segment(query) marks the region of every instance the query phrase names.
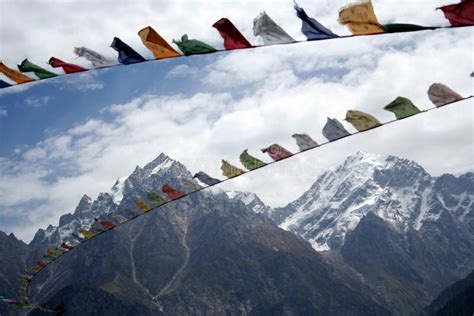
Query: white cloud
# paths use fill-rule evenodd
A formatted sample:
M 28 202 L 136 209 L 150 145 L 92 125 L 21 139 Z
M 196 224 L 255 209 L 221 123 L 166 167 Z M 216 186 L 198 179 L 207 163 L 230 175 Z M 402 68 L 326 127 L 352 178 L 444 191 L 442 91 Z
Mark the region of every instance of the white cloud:
M 29 106 L 34 107 L 40 107 L 48 104 L 52 98 L 51 96 L 41 96 L 43 97 L 38 97 L 32 98 L 34 97 L 29 97 L 25 98 L 24 102 Z
M 3 117 L 7 117 L 8 115 L 8 111 L 5 109 L 0 108 L 0 118 Z
M 129 175 L 136 165 L 144 165 L 162 151 L 183 162 L 194 172 L 203 170 L 216 177 L 220 174 L 220 158 L 226 159 L 237 165 L 240 152 L 244 149 L 263 160 L 270 161 L 259 149 L 276 141 L 295 153 L 297 149 L 290 135 L 296 132 L 306 132 L 321 143 L 325 141 L 320 133 L 327 116 L 343 119 L 346 109 L 357 109 L 372 113 L 384 122 L 393 116 L 381 108 L 399 95 L 407 96 L 423 109 L 430 106 L 425 92 L 431 82 L 443 82 L 464 95 L 471 94 L 471 34 L 469 30 L 460 29 L 420 33 L 365 37 L 264 48 L 215 55 L 216 61 L 203 68 L 194 67 L 192 62 L 180 65 L 168 72 L 168 79 L 179 81 L 180 76 L 199 75 L 194 78 L 204 84 L 204 90 L 191 96 L 143 96 L 126 103 L 109 106 L 101 112 L 113 116 L 107 122 L 95 116 L 78 122 L 68 130 L 45 139 L 30 148 L 17 150 L 15 158 L 0 159 L 0 216 L 25 215 L 23 227 L 0 227 L 13 230 L 26 240 L 30 239 L 35 229 L 57 221 L 60 215 L 72 211 L 83 193 L 93 196 L 109 189 L 117 178 Z M 54 6 L 46 2 L 5 2 L 0 5 L 14 15 L 26 6 L 33 6 L 27 12 L 45 12 L 56 17 L 54 29 L 46 28 L 36 15 L 30 15 L 31 34 L 5 20 L 0 27 L 0 38 L 7 43 L 11 33 L 20 34 L 38 60 L 50 58 L 50 46 L 42 45 L 44 37 L 54 42 L 58 59 L 71 60 L 73 46 L 83 45 L 113 56 L 107 47 L 113 36 L 118 35 L 144 55 L 149 55 L 139 42 L 135 31 L 147 24 L 155 26 L 165 38 L 179 37 L 187 29 L 190 35 L 215 45 L 222 42 L 210 25 L 224 15 L 230 18 L 251 41 L 255 42 L 251 28 L 253 17 L 264 9 L 295 38 L 303 39 L 298 33 L 300 25 L 288 1 L 194 2 L 184 1 L 161 3 L 140 1 L 118 5 L 108 2 L 89 2 L 55 2 Z M 256 192 L 271 205 L 283 205 L 308 188 L 318 173 L 358 150 L 399 155 L 419 162 L 435 175 L 445 172 L 461 173 L 472 169 L 472 101 L 465 102 L 343 140 L 228 182 L 229 188 Z M 442 1 L 414 2 L 374 1 L 380 20 L 432 24 L 445 23 L 433 8 Z M 346 30 L 335 22 L 337 10 L 345 1 L 311 3 L 304 0 L 300 4 L 339 34 L 347 34 Z M 82 84 L 85 90 L 104 88 L 99 76 L 104 70 L 56 78 L 67 88 Z M 2 49 L 2 55 L 11 63 L 25 52 L 13 45 Z M 63 37 L 73 30 L 74 36 Z M 102 35 L 90 37 L 91 33 Z

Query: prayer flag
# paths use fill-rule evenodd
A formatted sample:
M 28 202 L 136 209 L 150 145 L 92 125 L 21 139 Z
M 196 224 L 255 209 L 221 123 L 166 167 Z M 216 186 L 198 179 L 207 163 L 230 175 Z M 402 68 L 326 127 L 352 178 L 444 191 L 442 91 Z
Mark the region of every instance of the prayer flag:
M 118 52 L 118 59 L 119 63 L 124 64 L 130 64 L 142 62 L 146 61 L 146 59 L 139 54 L 128 45 L 118 38 L 114 37 L 111 47 Z
M 315 19 L 308 16 L 303 8 L 299 7 L 295 2 L 294 8 L 296 11 L 296 15 L 301 19 L 302 23 L 301 32 L 306 36 L 308 40 L 316 40 L 330 38 L 338 37 L 338 35 L 334 34 L 332 31 L 325 27 Z
M 293 134 L 292 137 L 295 138 L 295 139 L 300 150 L 301 151 L 303 151 L 319 146 L 309 135 L 305 134 Z
M 155 31 L 152 27 L 148 26 L 139 31 L 138 34 L 142 41 L 145 47 L 147 47 L 154 55 L 156 59 L 161 59 L 173 57 L 181 56 L 174 48 Z
M 363 35 L 370 34 L 383 33 L 384 31 L 377 19 L 371 2 L 370 0 L 363 0 L 358 2 L 348 5 L 340 9 L 339 14 L 339 23 L 348 27 L 352 34 L 357 35 Z
M 337 119 L 333 119 L 327 118 L 327 122 L 322 131 L 323 136 L 327 138 L 329 141 L 333 141 L 340 138 L 348 136 L 350 134 Z
M 407 98 L 401 97 L 397 97 L 396 99 L 389 104 L 384 107 L 385 110 L 395 113 L 396 119 L 401 119 L 420 113 L 420 111 L 412 102 L 412 101 Z
M 207 53 L 214 52 L 217 50 L 216 49 L 209 45 L 198 40 L 188 38 L 187 34 L 184 34 L 181 38 L 181 40 L 173 40 L 173 41 L 185 55 L 202 54 Z
M 262 38 L 264 45 L 280 44 L 287 43 L 295 42 L 295 40 L 289 35 L 278 25 L 263 11 L 254 19 L 253 24 L 253 32 L 255 36 L 259 36 Z
M 22 61 L 22 62 L 18 67 L 21 72 L 34 72 L 37 77 L 41 79 L 44 79 L 54 77 L 58 75 L 56 74 L 55 74 L 32 63 L 26 59 Z
M 463 97 L 448 87 L 440 83 L 434 83 L 429 87 L 428 94 L 429 99 L 434 103 L 436 107 L 440 107 L 453 102 L 463 99 Z
M 0 63 L 0 72 L 13 81 L 20 84 L 32 81 L 34 81 L 34 79 L 27 76 L 16 70 L 10 68 L 1 62 Z
M 248 153 L 247 149 L 241 153 L 240 157 L 239 157 L 242 164 L 245 168 L 249 170 L 253 170 L 261 167 L 267 165 L 266 163 L 254 157 L 249 154 Z
M 292 153 L 281 146 L 277 144 L 272 144 L 272 145 L 266 148 L 260 150 L 264 153 L 266 153 L 275 161 L 276 161 L 287 158 L 293 155 Z
M 68 63 L 54 57 L 51 57 L 48 63 L 54 68 L 61 67 L 67 75 L 68 74 L 78 72 L 86 71 L 87 69 L 84 68 L 80 66 Z
M 213 27 L 217 29 L 221 36 L 224 40 L 224 46 L 227 50 L 253 47 L 244 36 L 240 32 L 234 25 L 231 21 L 226 18 L 222 18 L 214 23 Z
M 356 129 L 360 132 L 364 131 L 380 126 L 381 124 L 376 118 L 369 114 L 360 111 L 354 110 L 350 110 L 346 113 L 346 117 L 345 120 L 353 125 L 355 129 Z

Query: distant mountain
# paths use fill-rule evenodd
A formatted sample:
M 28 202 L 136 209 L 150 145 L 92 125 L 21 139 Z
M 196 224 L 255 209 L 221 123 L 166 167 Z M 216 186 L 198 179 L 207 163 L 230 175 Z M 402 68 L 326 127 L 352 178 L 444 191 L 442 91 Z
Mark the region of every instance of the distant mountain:
M 448 174 L 438 177 L 431 177 L 418 163 L 393 156 L 384 157 L 379 155 L 360 152 L 348 157 L 342 165 L 321 175 L 307 192 L 285 207 L 275 209 L 271 216 L 280 227 L 296 233 L 307 240 L 318 250 L 339 249 L 344 245 L 347 233 L 355 229 L 362 218 L 368 214 L 373 213 L 390 223 L 400 231 L 405 231 L 411 228 L 418 231 L 423 227 L 433 226 L 439 221 L 445 220 L 452 221 L 454 225 L 465 226 L 474 232 L 474 174 L 470 173 L 457 177 Z
M 442 316 L 449 316 L 453 315 L 460 316 L 470 316 L 474 315 L 474 270 L 466 278 L 456 282 L 445 290 L 423 311 L 423 315 Z
M 390 309 L 399 311 L 403 315 L 417 314 L 425 306 L 446 286 L 463 277 L 474 268 L 474 204 L 474 175 L 470 173 L 457 177 L 446 174 L 439 177 L 432 177 L 419 165 L 412 161 L 391 156 L 385 157 L 367 153 L 359 152 L 349 157 L 340 166 L 321 175 L 307 192 L 284 208 L 275 209 L 270 216 L 283 228 L 294 232 L 310 242 L 316 250 L 327 250 L 322 254 L 335 264 L 355 273 L 370 284 L 373 290 L 383 294 Z
M 177 315 L 194 314 L 316 314 L 387 315 L 391 312 L 384 308 L 384 299 L 351 276 L 333 268 L 304 240 L 277 227 L 266 215 L 271 210 L 255 194 L 242 192 L 230 192 L 214 189 L 198 193 L 163 207 L 96 238 L 61 258 L 61 262 L 44 271 L 32 284 L 33 300 L 44 303 L 52 308 L 64 302 L 68 315 L 83 315 L 86 310 L 106 311 L 110 314 Z M 83 197 L 74 213 L 63 216 L 58 227 L 50 227 L 37 233 L 31 245 L 40 248 L 65 239 L 67 232 L 74 232 L 82 225 L 90 225 L 95 216 L 104 216 L 110 208 L 121 214 L 134 207 L 132 201 L 136 197 L 146 200 L 146 194 L 153 191 L 159 192 L 163 184 L 167 183 L 179 190 L 186 190 L 178 178 L 192 176 L 183 165 L 163 154 L 142 168 L 137 167 L 129 177 L 117 181 L 110 192 L 102 193 L 93 201 L 87 196 Z

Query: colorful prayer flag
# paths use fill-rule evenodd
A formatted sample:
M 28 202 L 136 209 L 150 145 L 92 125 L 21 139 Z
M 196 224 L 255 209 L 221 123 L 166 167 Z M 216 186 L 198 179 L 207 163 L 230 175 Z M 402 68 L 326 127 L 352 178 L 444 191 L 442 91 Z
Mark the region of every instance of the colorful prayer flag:
M 226 160 L 222 160 L 221 170 L 222 170 L 224 176 L 228 178 L 232 178 L 240 175 L 245 173 L 246 172 L 232 165 L 228 162 Z
M 154 192 L 150 192 L 152 193 L 147 194 L 147 198 L 153 203 L 157 206 L 164 204 L 166 202 L 163 197 L 162 197 L 158 194 Z
M 16 70 L 12 69 L 8 67 L 2 62 L 0 62 L 0 72 L 13 81 L 14 81 L 19 84 L 28 82 L 33 81 L 34 81 L 34 79 L 27 76 Z
M 334 34 L 332 31 L 325 27 L 315 19 L 308 16 L 303 8 L 299 7 L 295 2 L 294 8 L 296 12 L 297 17 L 301 19 L 302 23 L 301 32 L 306 36 L 308 40 L 316 40 L 330 38 L 338 37 L 338 35 Z
M 92 50 L 85 47 L 75 47 L 73 53 L 79 57 L 82 57 L 91 62 L 94 68 L 97 68 L 110 66 L 114 64 L 114 62 L 95 51 Z
M 37 77 L 41 79 L 44 79 L 54 77 L 58 75 L 56 74 L 55 74 L 45 69 L 40 67 L 37 65 L 32 63 L 26 59 L 22 61 L 22 62 L 18 67 L 21 72 L 34 72 Z
M 192 179 L 182 178 L 181 180 L 185 186 L 189 188 L 192 192 L 197 191 L 203 188 L 203 187 L 199 185 L 196 181 Z
M 253 32 L 255 36 L 259 36 L 262 38 L 264 45 L 278 44 L 295 42 L 295 40 L 289 35 L 278 25 L 263 11 L 254 19 L 253 24 Z
M 138 34 L 142 41 L 145 47 L 146 47 L 152 52 L 156 59 L 161 59 L 173 57 L 182 56 L 178 52 L 157 33 L 152 27 L 148 26 L 139 31 Z
M 196 178 L 201 182 L 209 186 L 212 186 L 217 184 L 221 182 L 221 180 L 214 178 L 211 177 L 205 173 L 201 171 L 192 176 L 194 177 L 192 178 Z
M 108 215 L 114 219 L 117 223 L 122 223 L 126 221 L 128 221 L 126 220 L 128 219 L 123 216 L 114 212 L 109 212 Z
M 440 107 L 453 102 L 463 99 L 463 97 L 448 87 L 440 83 L 434 83 L 429 87 L 428 94 L 429 98 L 436 107 Z
M 272 145 L 266 148 L 260 150 L 264 153 L 266 153 L 275 161 L 276 161 L 287 158 L 293 155 L 294 154 L 287 150 L 283 147 L 277 144 L 272 144 Z
M 377 19 L 371 2 L 370 0 L 363 0 L 358 2 L 348 5 L 340 9 L 339 14 L 339 23 L 348 27 L 352 34 L 357 35 L 363 35 L 370 34 L 383 33 L 384 31 Z
M 174 200 L 182 197 L 186 194 L 182 192 L 177 190 L 166 184 L 164 186 L 163 184 L 162 190 L 166 195 L 169 200 Z
M 73 249 L 74 247 L 69 245 L 64 242 L 60 245 L 62 246 L 60 247 L 67 251 L 69 251 Z
M 94 219 L 106 230 L 109 230 L 114 228 L 116 225 L 108 221 L 99 219 L 97 218 Z
M 295 138 L 295 139 L 300 150 L 301 151 L 303 151 L 319 146 L 318 143 L 313 140 L 309 135 L 305 134 L 293 134 L 292 137 Z
M 173 41 L 185 55 L 202 54 L 214 52 L 216 51 L 216 49 L 209 45 L 198 40 L 193 39 L 189 39 L 187 34 L 184 34 L 181 38 L 181 40 L 173 40 Z
M 38 260 L 36 263 L 37 266 L 42 269 L 43 268 L 47 265 L 46 264 L 43 260 Z
M 52 258 L 56 258 L 62 255 L 64 251 L 61 250 L 61 249 L 54 247 L 47 250 L 46 256 Z
M 87 239 L 89 239 L 95 236 L 96 235 L 91 232 L 83 229 L 80 229 L 79 232 L 81 234 Z
M 267 165 L 266 163 L 254 157 L 249 154 L 248 153 L 247 149 L 241 153 L 240 157 L 239 157 L 242 164 L 245 168 L 249 170 L 253 170 L 264 166 Z
M 380 126 L 381 124 L 376 118 L 371 115 L 370 114 L 355 110 L 350 110 L 348 111 L 347 111 L 345 120 L 353 125 L 356 130 L 360 132 L 364 131 Z
M 442 7 L 436 8 L 441 10 L 445 16 L 449 21 L 452 26 L 474 25 L 474 1 L 470 0 L 462 0 L 460 3 L 456 4 L 447 5 Z
M 420 113 L 420 111 L 412 102 L 412 101 L 407 98 L 401 97 L 397 97 L 396 99 L 384 107 L 385 110 L 395 113 L 396 119 L 401 119 Z
M 151 210 L 153 209 L 144 202 L 138 198 L 135 198 L 134 200 L 134 204 L 145 213 Z
M 125 43 L 120 39 L 116 37 L 114 37 L 111 47 L 118 52 L 118 59 L 119 63 L 124 64 L 130 64 L 142 62 L 146 61 L 146 59 L 139 54 L 133 49 L 128 45 Z
M 345 137 L 350 135 L 350 134 L 337 119 L 330 119 L 328 116 L 326 124 L 323 129 L 322 132 L 323 136 L 326 137 L 329 141 L 333 141 L 340 138 Z
M 249 48 L 253 46 L 249 42 L 240 32 L 234 25 L 231 21 L 226 18 L 222 18 L 212 25 L 212 26 L 217 29 L 224 41 L 224 46 L 227 50 L 243 48 Z
M 61 67 L 64 71 L 67 74 L 85 71 L 88 70 L 80 66 L 73 64 L 67 63 L 57 58 L 53 57 L 51 57 L 48 63 L 53 67 L 56 68 Z
M 0 79 L 0 89 L 3 88 L 9 87 L 12 86 L 12 85 L 8 83 L 3 80 Z

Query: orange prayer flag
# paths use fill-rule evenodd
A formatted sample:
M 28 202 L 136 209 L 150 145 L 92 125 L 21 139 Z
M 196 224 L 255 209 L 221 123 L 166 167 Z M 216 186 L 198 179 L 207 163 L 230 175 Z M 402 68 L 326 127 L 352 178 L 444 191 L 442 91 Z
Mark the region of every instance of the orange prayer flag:
M 152 27 L 148 26 L 139 31 L 138 33 L 145 47 L 147 47 L 154 55 L 156 59 L 160 59 L 181 56 L 177 51 L 173 49 L 171 45 L 164 40 Z
M 20 84 L 32 81 L 34 81 L 34 79 L 27 76 L 16 70 L 12 69 L 8 67 L 2 62 L 0 62 L 0 72 L 2 73 L 10 79 Z

